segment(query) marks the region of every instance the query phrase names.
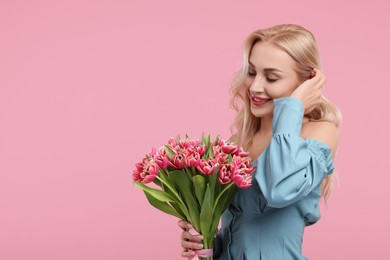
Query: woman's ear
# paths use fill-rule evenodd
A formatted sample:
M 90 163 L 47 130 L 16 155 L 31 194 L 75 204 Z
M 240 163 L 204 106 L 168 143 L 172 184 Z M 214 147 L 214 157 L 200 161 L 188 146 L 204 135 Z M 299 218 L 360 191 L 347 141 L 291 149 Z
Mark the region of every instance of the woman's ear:
M 309 77 L 310 79 L 314 77 L 315 76 L 315 72 L 313 69 L 310 73 Z

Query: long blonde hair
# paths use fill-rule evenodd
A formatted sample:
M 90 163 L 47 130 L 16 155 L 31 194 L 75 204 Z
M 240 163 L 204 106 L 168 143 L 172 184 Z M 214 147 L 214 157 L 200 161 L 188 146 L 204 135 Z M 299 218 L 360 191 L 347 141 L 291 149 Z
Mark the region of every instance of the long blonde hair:
M 237 113 L 232 125 L 231 129 L 233 136 L 231 140 L 242 146 L 246 151 L 250 148 L 255 133 L 260 129 L 261 123 L 261 119 L 256 117 L 251 113 L 249 96 L 244 84 L 246 78 L 248 73 L 249 63 L 249 57 L 254 44 L 259 41 L 268 42 L 273 44 L 286 52 L 293 58 L 297 65 L 297 75 L 303 80 L 308 78 L 313 68 L 321 69 L 321 62 L 318 48 L 316 44 L 314 36 L 302 26 L 293 24 L 283 24 L 255 31 L 249 35 L 244 44 L 244 54 L 243 67 L 233 75 L 230 91 L 231 96 L 230 105 Z M 322 94 L 323 103 L 306 115 L 310 121 L 327 121 L 331 122 L 339 128 L 341 124 L 342 118 L 340 110 L 329 100 Z M 322 195 L 326 201 L 333 189 L 333 174 L 329 174 L 323 181 L 321 185 Z

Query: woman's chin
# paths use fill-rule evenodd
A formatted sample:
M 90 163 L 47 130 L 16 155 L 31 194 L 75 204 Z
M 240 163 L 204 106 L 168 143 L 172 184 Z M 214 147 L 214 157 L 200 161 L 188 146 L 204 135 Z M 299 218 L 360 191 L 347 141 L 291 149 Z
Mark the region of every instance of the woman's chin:
M 256 117 L 261 117 L 266 116 L 272 114 L 273 110 L 273 108 L 267 107 L 257 107 L 252 105 L 251 108 L 251 113 Z

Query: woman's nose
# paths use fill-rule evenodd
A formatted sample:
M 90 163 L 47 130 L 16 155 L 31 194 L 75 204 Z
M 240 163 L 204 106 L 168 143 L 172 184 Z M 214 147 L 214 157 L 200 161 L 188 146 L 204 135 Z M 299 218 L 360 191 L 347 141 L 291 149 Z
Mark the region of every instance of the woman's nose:
M 261 76 L 256 76 L 253 81 L 251 85 L 250 86 L 250 91 L 253 92 L 264 92 L 265 90 L 265 83 Z

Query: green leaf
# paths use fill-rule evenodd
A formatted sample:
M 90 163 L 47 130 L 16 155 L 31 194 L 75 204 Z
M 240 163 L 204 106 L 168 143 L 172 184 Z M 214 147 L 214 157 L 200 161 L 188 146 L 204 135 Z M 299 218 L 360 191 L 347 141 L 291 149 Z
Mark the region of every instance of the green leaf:
M 174 184 L 179 194 L 182 198 L 189 213 L 190 221 L 196 230 L 199 230 L 199 206 L 197 201 L 195 197 L 193 184 L 191 179 L 185 172 L 181 171 L 171 171 L 170 174 L 170 179 Z
M 182 219 L 187 221 L 188 223 L 189 219 L 189 213 L 186 207 L 179 202 L 170 202 L 170 204 L 179 214 L 183 216 L 183 218 Z
M 217 193 L 215 192 L 219 193 L 220 184 L 218 180 L 218 176 L 219 166 L 217 166 L 214 172 L 210 176 L 210 195 L 213 200 L 213 202 L 216 198 L 215 194 Z
M 230 205 L 234 198 L 235 193 L 237 188 L 236 185 L 234 185 L 228 189 L 227 192 L 223 198 L 223 200 L 221 202 L 221 207 L 220 205 L 221 211 L 221 213 Z M 219 207 L 218 204 L 217 207 Z
M 210 155 L 210 148 L 211 150 L 210 141 L 210 136 L 209 134 L 206 138 L 203 132 L 202 134 L 202 142 L 205 146 L 205 153 L 202 157 L 202 159 L 203 159 L 207 160 L 208 158 L 212 157 L 212 150 L 211 153 L 211 157 Z
M 145 191 L 144 192 L 150 204 L 161 211 L 166 213 L 177 217 L 180 219 L 185 219 L 185 216 L 181 214 L 169 205 L 168 203 L 160 201 L 153 196 L 149 193 Z
M 143 190 L 160 201 L 165 202 L 171 201 L 175 201 L 175 199 L 169 194 L 161 190 L 155 189 L 148 186 L 142 183 L 138 182 L 134 182 L 134 185 L 139 188 Z
M 213 158 L 212 146 L 209 146 L 208 150 L 207 151 L 207 157 L 209 158 Z
M 206 236 L 210 233 L 210 229 L 213 221 L 212 219 L 213 215 L 212 208 L 212 199 L 210 196 L 210 186 L 208 183 L 207 186 L 204 197 L 203 203 L 201 208 L 200 217 L 200 230 L 201 234 Z
M 234 196 L 236 191 L 236 187 L 237 186 L 233 185 L 226 190 L 224 195 L 221 198 L 218 203 L 218 205 L 215 205 L 214 211 L 213 214 L 213 222 L 210 228 L 210 232 L 214 232 L 218 227 L 219 223 L 219 220 L 222 214 L 228 207 L 231 203 L 234 198 Z
M 175 186 L 173 181 L 170 177 L 169 175 L 165 174 L 165 172 L 161 172 L 163 173 L 158 175 L 161 180 L 162 185 L 163 183 L 164 191 L 165 191 L 172 195 L 177 203 L 171 202 L 171 205 L 175 207 L 175 208 L 179 213 L 180 211 L 187 217 L 186 219 L 188 220 L 190 215 L 186 206 L 179 198 L 181 198 L 178 191 Z M 177 170 L 173 172 L 177 172 L 180 174 L 186 174 L 183 172 Z
M 170 160 L 172 157 L 175 153 L 168 145 L 164 145 L 165 149 L 166 152 Z
M 162 183 L 156 178 L 153 180 L 153 184 L 154 183 L 159 186 L 162 187 Z
M 225 195 L 225 193 L 235 185 L 232 181 L 231 183 L 224 185 L 223 184 L 223 188 L 222 191 L 217 194 L 216 193 L 217 197 L 215 200 L 213 208 L 213 210 L 214 212 L 216 208 L 221 205 L 221 202 L 220 202 Z
M 226 164 L 228 164 L 232 162 L 232 158 L 233 158 L 231 154 L 229 154 L 227 158 Z
M 214 142 L 214 146 L 216 146 L 218 143 L 219 139 L 219 135 L 218 134 Z
M 206 188 L 206 182 L 205 177 L 199 174 L 198 175 L 194 175 L 192 178 L 194 186 L 194 188 L 197 199 L 199 203 L 199 205 L 201 205 L 203 204 L 203 200 Z

